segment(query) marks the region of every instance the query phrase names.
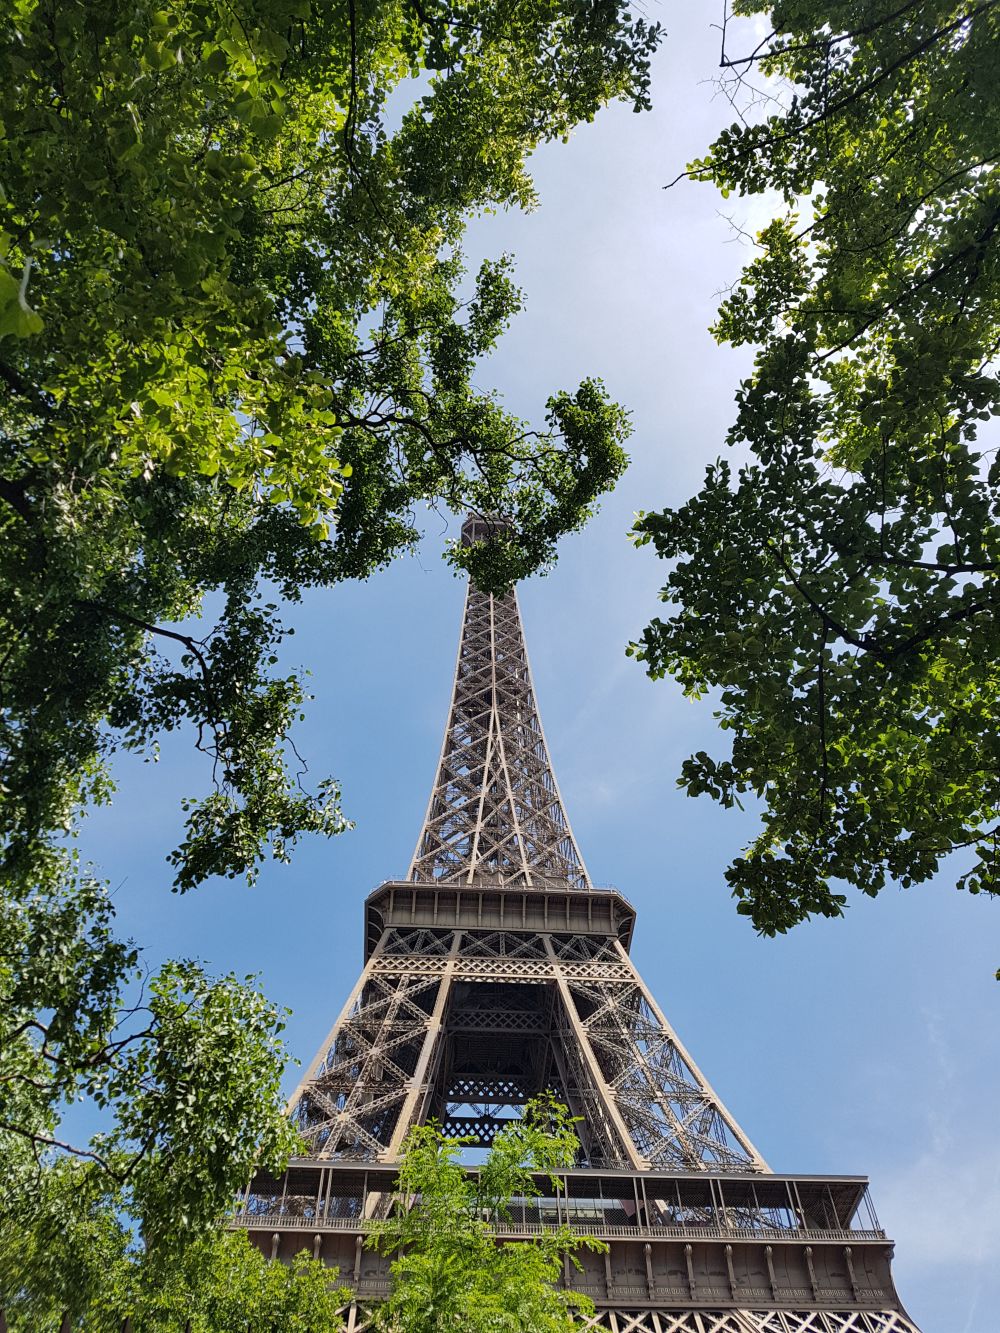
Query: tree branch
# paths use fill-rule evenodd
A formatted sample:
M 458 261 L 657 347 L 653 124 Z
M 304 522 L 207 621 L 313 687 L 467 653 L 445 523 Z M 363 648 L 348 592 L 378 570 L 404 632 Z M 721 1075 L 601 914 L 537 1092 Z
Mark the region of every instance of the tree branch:
M 0 1129 L 26 1139 L 36 1146 L 57 1148 L 77 1157 L 93 1160 L 105 1170 L 116 1181 L 120 1182 L 122 1177 L 103 1156 L 89 1149 L 81 1149 L 51 1136 L 38 1134 L 26 1128 L 4 1120 L 0 1120 Z
M 200 647 L 199 641 L 190 636 L 179 633 L 140 619 L 120 610 L 92 600 L 81 600 L 78 604 L 95 610 L 120 623 L 126 623 L 152 634 L 170 639 L 183 645 L 197 660 L 206 683 L 211 679 L 211 668 Z

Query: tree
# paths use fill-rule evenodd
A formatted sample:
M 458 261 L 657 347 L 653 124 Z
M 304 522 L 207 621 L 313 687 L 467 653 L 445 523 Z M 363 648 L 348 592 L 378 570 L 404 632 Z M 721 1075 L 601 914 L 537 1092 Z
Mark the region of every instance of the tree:
M 533 1174 L 550 1175 L 553 1191 L 560 1187 L 552 1172 L 575 1163 L 578 1143 L 565 1108 L 545 1099 L 528 1103 L 523 1117 L 498 1132 L 483 1167 L 472 1175 L 456 1161 L 465 1140 L 447 1140 L 433 1123 L 414 1128 L 405 1142 L 398 1182 L 398 1202 L 393 1216 L 378 1224 L 368 1242 L 384 1254 L 399 1252 L 391 1266 L 392 1292 L 376 1314 L 377 1326 L 389 1333 L 443 1333 L 446 1329 L 469 1333 L 563 1333 L 576 1327 L 574 1312 L 592 1313 L 592 1303 L 584 1296 L 556 1287 L 565 1255 L 572 1259 L 578 1248 L 603 1249 L 603 1244 L 565 1227 L 547 1229 L 538 1239 L 497 1245 L 496 1227 L 510 1221 L 512 1199 L 533 1199 L 541 1193 Z
M 79 1283 L 66 1301 L 37 1281 L 37 1271 L 23 1261 L 25 1247 L 5 1246 L 6 1266 L 0 1257 L 0 1278 L 21 1282 L 19 1294 L 7 1309 L 12 1333 L 58 1333 L 64 1313 L 69 1313 L 73 1326 L 89 1333 L 119 1333 L 127 1315 L 134 1333 L 172 1333 L 188 1327 L 191 1333 L 247 1333 L 247 1329 L 277 1329 L 285 1333 L 331 1333 L 342 1325 L 339 1312 L 351 1294 L 336 1285 L 336 1273 L 303 1251 L 288 1265 L 267 1260 L 242 1232 L 212 1231 L 190 1244 L 167 1264 L 156 1252 L 139 1247 L 109 1213 L 104 1213 L 55 1248 L 64 1262 L 68 1260 Z M 23 1256 L 20 1263 L 10 1261 L 14 1253 Z
M 252 978 L 209 978 L 195 962 L 171 962 L 146 977 L 135 948 L 114 938 L 112 908 L 105 889 L 90 877 L 66 875 L 55 890 L 9 906 L 0 919 L 0 1184 L 9 1235 L 33 1236 L 38 1259 L 65 1300 L 88 1286 L 64 1254 L 64 1237 L 99 1224 L 100 1216 L 128 1215 L 139 1227 L 146 1244 L 160 1254 L 174 1254 L 230 1210 L 233 1196 L 261 1162 L 280 1170 L 299 1138 L 283 1113 L 280 1085 L 285 1053 L 281 1037 L 285 1017 L 254 988 Z M 101 1132 L 75 1145 L 72 1130 L 59 1127 L 66 1110 L 82 1100 L 88 1102 L 106 1123 Z M 76 1246 L 77 1260 L 91 1245 Z
M 578 526 L 625 465 L 626 415 L 593 379 L 549 399 L 546 422 L 532 429 L 473 384 L 477 368 L 520 305 L 507 257 L 465 275 L 460 244 L 466 218 L 483 210 L 533 204 L 526 155 L 618 97 L 646 106 L 649 59 L 660 35 L 620 2 L 429 5 L 417 0 L 14 0 L 0 15 L 0 907 L 6 931 L 1 959 L 0 1141 L 8 1198 L 27 1209 L 47 1171 L 88 1185 L 58 1194 L 65 1205 L 105 1189 L 110 1207 L 134 1210 L 146 1233 L 205 1224 L 243 1183 L 259 1152 L 277 1165 L 290 1144 L 277 1107 L 280 1015 L 235 977 L 212 982 L 193 962 L 169 964 L 137 995 L 137 952 L 112 936 L 107 896 L 65 850 L 84 810 L 114 793 L 109 762 L 121 746 L 154 759 L 161 736 L 186 726 L 212 773 L 206 794 L 190 799 L 184 840 L 171 856 L 178 891 L 217 875 L 253 877 L 264 855 L 285 859 L 299 835 L 345 827 L 330 779 L 309 790 L 291 732 L 305 698 L 300 677 L 276 669 L 285 628 L 279 610 L 313 587 L 366 576 L 417 540 L 415 510 L 425 504 L 495 513 L 512 521 L 495 542 L 450 553 L 494 588 L 550 560 L 557 536 Z M 110 1113 L 111 1127 L 93 1143 L 56 1132 L 62 1110 L 80 1096 Z
M 20 1198 L 8 1191 L 6 1177 L 1 1186 L 6 1207 L 0 1213 L 0 1308 L 15 1333 L 57 1333 L 64 1311 L 73 1319 L 85 1311 L 107 1277 L 120 1263 L 127 1238 L 105 1197 L 94 1197 L 87 1188 L 90 1183 L 85 1166 L 66 1159 L 35 1174 L 34 1207 L 20 1207 Z M 88 1196 L 81 1201 L 80 1191 Z
M 724 40 L 723 64 L 733 98 L 751 102 L 746 118 L 726 130 L 686 174 L 747 195 L 776 189 L 786 207 L 757 237 L 758 252 L 721 308 L 715 332 L 721 342 L 758 345 L 753 374 L 740 388 L 729 444 L 748 448 L 750 459 L 735 472 L 726 460 L 709 466 L 702 491 L 682 507 L 641 516 L 635 536 L 674 563 L 662 593 L 673 613 L 652 622 L 632 649 L 653 675 L 673 674 L 691 697 L 718 690 L 721 725 L 733 742 L 725 759 L 701 753 L 684 762 L 681 785 L 732 806 L 747 792 L 763 802 L 763 830 L 726 872 L 741 911 L 768 935 L 812 915 L 840 916 L 847 901 L 836 880 L 875 896 L 890 877 L 907 887 L 930 878 L 951 851 L 966 850 L 957 884 L 975 893 L 1000 891 L 1000 583 L 1000 467 L 996 447 L 1000 329 L 1000 11 L 995 3 L 768 4 L 739 0 L 734 16 L 763 15 L 771 33 L 745 55 L 732 55 L 732 29 Z
M 624 467 L 625 415 L 593 380 L 549 398 L 546 427 L 533 430 L 472 385 L 475 370 L 520 304 L 505 258 L 464 275 L 460 237 L 470 214 L 534 201 L 525 156 L 619 96 L 647 105 L 648 63 L 659 29 L 631 19 L 625 2 L 444 5 L 363 0 L 52 0 L 14 0 L 0 20 L 0 386 L 1 745 L 5 790 L 0 836 L 5 874 L 30 885 L 49 846 L 86 802 L 109 798 L 108 756 L 118 744 L 152 754 L 158 735 L 187 723 L 212 764 L 213 788 L 189 805 L 186 837 L 172 857 L 181 891 L 214 874 L 251 875 L 267 850 L 282 859 L 300 833 L 343 828 L 332 783 L 306 793 L 288 733 L 304 698 L 299 678 L 273 674 L 284 630 L 262 584 L 294 603 L 305 588 L 367 575 L 417 539 L 412 513 L 422 502 L 501 513 L 515 522 L 491 552 L 457 547 L 451 557 L 497 587 L 550 559 L 557 536 L 578 526 Z M 210 592 L 217 625 L 205 635 L 194 624 Z

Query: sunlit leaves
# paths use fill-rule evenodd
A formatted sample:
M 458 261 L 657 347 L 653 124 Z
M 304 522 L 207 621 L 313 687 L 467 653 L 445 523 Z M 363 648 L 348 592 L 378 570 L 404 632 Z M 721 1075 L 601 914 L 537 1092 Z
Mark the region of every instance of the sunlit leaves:
M 127 1316 L 135 1333 L 170 1333 L 186 1327 L 192 1333 L 245 1333 L 248 1328 L 282 1329 L 302 1333 L 327 1333 L 339 1326 L 338 1313 L 350 1294 L 335 1284 L 336 1273 L 302 1251 L 288 1264 L 268 1261 L 244 1233 L 217 1231 L 187 1241 L 180 1251 L 165 1253 L 140 1247 L 114 1216 L 107 1211 L 72 1220 L 62 1232 L 47 1233 L 37 1224 L 14 1235 L 0 1219 L 0 1281 L 7 1294 L 6 1316 L 13 1333 L 59 1333 L 64 1311 L 81 1320 L 88 1333 L 119 1333 Z M 56 1192 L 47 1191 L 42 1212 L 54 1209 Z M 61 1265 L 70 1282 L 53 1281 L 55 1267 Z
M 110 759 L 121 746 L 155 761 L 161 740 L 179 730 L 203 756 L 204 789 L 185 803 L 183 835 L 169 858 L 179 891 L 217 875 L 254 877 L 265 855 L 285 860 L 298 837 L 345 828 L 335 783 L 310 780 L 292 737 L 307 700 L 281 611 L 310 588 L 368 576 L 418 539 L 415 517 L 426 504 L 483 510 L 514 520 L 503 549 L 468 556 L 495 588 L 551 560 L 558 536 L 577 527 L 623 471 L 627 418 L 593 379 L 552 397 L 540 430 L 515 417 L 476 383 L 481 364 L 521 305 L 506 258 L 466 275 L 460 245 L 466 219 L 482 209 L 532 202 L 527 156 L 617 97 L 644 107 L 658 27 L 631 19 L 626 4 L 413 5 L 400 0 L 12 0 L 0 16 L 0 866 L 5 1075 L 6 1195 L 23 1221 L 51 1186 L 50 1239 L 75 1217 L 99 1223 L 101 1206 L 129 1211 L 159 1248 L 217 1217 L 260 1153 L 277 1161 L 290 1144 L 276 1103 L 281 1019 L 248 982 L 209 979 L 194 962 L 165 964 L 137 999 L 134 951 L 113 941 L 107 900 L 63 858 L 84 810 L 113 796 Z M 99 1104 L 110 1123 L 98 1141 L 53 1140 L 60 1115 L 74 1096 Z
M 580 1248 L 603 1249 L 601 1244 L 566 1227 L 546 1228 L 538 1239 L 498 1246 L 494 1228 L 510 1218 L 511 1199 L 535 1198 L 541 1191 L 534 1175 L 549 1176 L 552 1189 L 559 1184 L 550 1173 L 574 1164 L 579 1146 L 565 1108 L 546 1099 L 527 1104 L 523 1117 L 500 1130 L 481 1169 L 472 1176 L 457 1161 L 463 1141 L 448 1141 L 433 1124 L 413 1128 L 405 1142 L 398 1184 L 401 1205 L 388 1220 L 376 1224 L 369 1243 L 393 1257 L 391 1294 L 376 1313 L 377 1326 L 389 1333 L 439 1333 L 459 1327 L 467 1333 L 568 1333 L 578 1325 L 573 1315 L 593 1313 L 591 1300 L 559 1286 L 564 1260 Z
M 0 575 L 3 579 L 0 744 L 9 799 L 0 827 L 6 870 L 28 884 L 46 838 L 73 825 L 75 810 L 108 790 L 105 760 L 119 742 L 151 755 L 158 734 L 186 724 L 211 762 L 212 791 L 191 800 L 186 835 L 172 858 L 182 890 L 214 874 L 252 874 L 266 850 L 282 858 L 299 833 L 342 829 L 333 784 L 310 788 L 287 740 L 304 698 L 297 676 L 271 677 L 286 629 L 258 590 L 271 577 L 292 601 L 307 587 L 368 574 L 417 539 L 412 515 L 425 503 L 502 513 L 516 522 L 504 558 L 492 557 L 497 587 L 551 559 L 558 536 L 578 526 L 623 470 L 626 419 L 591 381 L 552 400 L 548 427 L 535 431 L 475 384 L 477 368 L 521 305 L 505 259 L 466 276 L 459 247 L 466 218 L 485 207 L 531 202 L 526 156 L 618 96 L 646 105 L 649 59 L 660 30 L 630 17 L 624 4 L 430 7 L 332 0 L 133 0 L 20 0 L 0 19 L 0 238 Z
M 54 861 L 40 891 L 20 903 L 5 897 L 0 923 L 0 1179 L 6 1219 L 50 1245 L 66 1226 L 87 1226 L 105 1209 L 127 1211 L 152 1247 L 170 1255 L 217 1220 L 262 1160 L 280 1168 L 297 1139 L 284 1115 L 280 1087 L 285 1052 L 281 1037 L 285 1017 L 258 992 L 251 978 L 210 978 L 196 962 L 170 962 L 148 977 L 141 969 L 137 950 L 116 938 L 108 892 L 64 857 Z M 89 1099 L 105 1113 L 106 1129 L 77 1144 L 59 1122 L 69 1105 Z

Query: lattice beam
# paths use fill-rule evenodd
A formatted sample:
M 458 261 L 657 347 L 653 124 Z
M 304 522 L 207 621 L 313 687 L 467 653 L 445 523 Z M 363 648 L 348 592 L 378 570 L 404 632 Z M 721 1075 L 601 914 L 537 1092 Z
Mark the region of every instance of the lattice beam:
M 570 827 L 556 783 L 536 703 L 516 593 L 496 597 L 468 587 L 451 704 L 440 760 L 427 812 L 408 875 L 411 881 L 453 880 L 471 882 L 482 876 L 501 878 L 505 883 L 531 887 L 553 879 L 586 890 L 591 884 Z
M 919 1333 L 915 1325 L 897 1311 L 792 1311 L 736 1309 L 726 1310 L 611 1309 L 605 1308 L 586 1318 L 578 1318 L 577 1327 L 584 1333 Z M 363 1333 L 373 1327 L 374 1308 L 370 1311 L 352 1304 L 341 1312 L 343 1333 Z
M 386 929 L 363 974 L 363 981 L 292 1101 L 294 1118 L 318 1155 L 392 1159 L 410 1126 L 430 1114 L 447 1121 L 450 1106 L 465 1100 L 518 1104 L 549 1089 L 570 1102 L 586 1124 L 586 1156 L 594 1164 L 682 1170 L 767 1171 L 766 1163 L 712 1089 L 656 1005 L 621 945 L 614 941 L 525 932 L 463 931 L 437 931 Z M 491 1097 L 488 1088 L 517 1087 L 517 1097 Z
M 655 1310 L 601 1309 L 578 1323 L 581 1330 L 617 1333 L 918 1333 L 916 1327 L 901 1313 L 892 1311 L 782 1310 Z

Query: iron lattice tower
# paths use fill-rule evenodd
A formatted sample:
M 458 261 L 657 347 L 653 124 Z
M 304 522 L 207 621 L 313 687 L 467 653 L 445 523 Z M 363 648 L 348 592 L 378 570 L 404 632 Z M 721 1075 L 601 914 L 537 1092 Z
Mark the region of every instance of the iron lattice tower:
M 772 1172 L 684 1048 L 628 957 L 636 913 L 619 891 L 592 886 L 563 807 L 540 721 L 515 593 L 495 598 L 469 584 L 451 705 L 435 782 L 406 881 L 385 882 L 366 899 L 365 968 L 290 1102 L 290 1113 L 311 1150 L 277 1180 L 258 1173 L 236 1219 L 272 1257 L 290 1257 L 311 1236 L 313 1250 L 352 1281 L 355 1297 L 344 1316 L 348 1333 L 367 1328 L 367 1311 L 387 1289 L 387 1262 L 363 1247 L 365 1222 L 392 1207 L 395 1168 L 408 1128 L 434 1117 L 450 1136 L 470 1137 L 483 1147 L 530 1098 L 549 1091 L 579 1116 L 580 1159 L 557 1196 L 525 1203 L 501 1238 L 527 1237 L 546 1225 L 566 1222 L 610 1242 L 607 1256 L 586 1255 L 582 1273 L 567 1266 L 564 1281 L 592 1296 L 598 1311 L 588 1327 L 620 1333 L 917 1333 L 896 1296 L 890 1270 L 891 1245 L 874 1216 L 864 1177 L 786 1176 Z M 467 542 L 490 535 L 489 520 L 468 519 L 462 531 Z

